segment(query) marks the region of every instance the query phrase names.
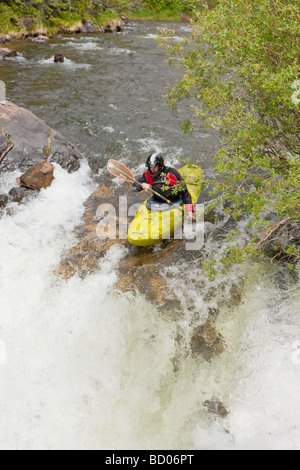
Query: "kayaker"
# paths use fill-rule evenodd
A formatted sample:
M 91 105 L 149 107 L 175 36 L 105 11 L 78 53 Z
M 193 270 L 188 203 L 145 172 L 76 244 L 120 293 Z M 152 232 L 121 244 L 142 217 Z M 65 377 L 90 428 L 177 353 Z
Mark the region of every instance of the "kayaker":
M 174 168 L 166 166 L 163 158 L 160 153 L 152 153 L 147 159 L 146 164 L 147 170 L 143 175 L 143 176 L 137 179 L 140 184 L 133 184 L 134 188 L 139 191 L 143 190 L 147 191 L 152 187 L 159 194 L 173 202 L 178 201 L 181 196 L 182 201 L 185 206 L 185 210 L 189 219 L 194 220 L 194 209 L 191 196 L 187 188 L 180 190 L 176 193 L 174 193 L 174 187 L 184 180 L 180 173 Z M 154 194 L 153 198 L 161 203 L 163 200 Z

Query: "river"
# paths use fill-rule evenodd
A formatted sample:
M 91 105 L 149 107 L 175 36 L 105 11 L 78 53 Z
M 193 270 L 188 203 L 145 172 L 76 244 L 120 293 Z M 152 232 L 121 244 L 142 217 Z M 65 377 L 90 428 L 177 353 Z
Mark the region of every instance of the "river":
M 69 174 L 57 166 L 52 187 L 25 205 L 13 206 L 13 216 L 0 218 L 0 394 L 0 449 L 191 449 L 300 449 L 300 422 L 299 389 L 300 384 L 299 279 L 285 268 L 261 261 L 255 261 L 233 268 L 227 276 L 219 275 L 210 282 L 201 269 L 201 260 L 210 253 L 220 251 L 220 239 L 208 236 L 202 253 L 182 253 L 160 272 L 177 304 L 173 314 L 159 309 L 141 292 L 121 292 L 113 288 L 119 276 L 117 266 L 128 254 L 128 248 L 117 245 L 111 247 L 97 269 L 85 276 L 76 275 L 67 280 L 56 276 L 56 270 L 65 252 L 76 243 L 74 229 L 80 222 L 84 212 L 84 202 L 97 187 L 108 158 L 115 158 L 138 170 L 150 152 L 160 150 L 171 164 L 179 165 L 179 158 L 188 158 L 201 165 L 206 177 L 213 173 L 213 156 L 219 144 L 217 135 L 203 127 L 190 138 L 181 133 L 180 123 L 187 111 L 185 103 L 176 112 L 167 108 L 163 96 L 181 72 L 168 66 L 164 53 L 155 42 L 158 27 L 172 27 L 178 40 L 188 32 L 189 24 L 129 22 L 122 32 L 114 34 L 63 37 L 42 45 L 14 43 L 19 55 L 0 63 L 0 79 L 6 82 L 8 99 L 29 109 L 78 146 L 86 159 L 78 173 Z M 190 344 L 193 329 L 205 322 L 212 311 L 219 311 L 214 325 L 226 342 L 226 350 L 209 362 L 191 353 Z M 203 403 L 214 398 L 221 400 L 229 412 L 225 418 L 209 413 Z M 0 176 L 0 194 L 15 179 L 14 174 Z M 53 57 L 58 52 L 65 56 L 65 63 L 54 64 Z M 159 247 L 152 252 L 157 256 L 163 248 Z M 208 234 L 212 224 L 206 223 Z M 233 295 L 233 285 L 239 295 Z

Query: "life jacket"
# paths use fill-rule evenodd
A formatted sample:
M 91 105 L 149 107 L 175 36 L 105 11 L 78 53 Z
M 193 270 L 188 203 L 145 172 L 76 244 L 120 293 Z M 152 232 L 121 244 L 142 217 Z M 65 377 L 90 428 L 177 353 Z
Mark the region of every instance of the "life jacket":
M 177 185 L 178 184 L 178 180 L 176 176 L 173 174 L 169 172 L 166 177 L 164 182 L 162 180 L 161 183 L 165 183 L 166 181 L 166 185 L 173 187 Z M 152 186 L 154 186 L 152 185 L 161 181 L 158 181 L 162 178 L 162 175 L 160 174 L 155 178 L 156 177 L 153 178 L 150 172 L 151 171 L 146 171 L 145 175 L 146 179 L 146 182 Z
M 178 183 L 180 181 L 173 172 L 177 171 L 171 168 L 166 168 L 166 177 L 164 178 L 161 173 L 157 175 L 153 176 L 148 169 L 145 174 L 145 177 L 147 184 L 150 184 L 156 192 L 166 198 L 174 200 L 179 198 L 179 194 L 177 195 L 172 194 L 172 190 Z M 164 188 L 169 185 L 168 189 Z

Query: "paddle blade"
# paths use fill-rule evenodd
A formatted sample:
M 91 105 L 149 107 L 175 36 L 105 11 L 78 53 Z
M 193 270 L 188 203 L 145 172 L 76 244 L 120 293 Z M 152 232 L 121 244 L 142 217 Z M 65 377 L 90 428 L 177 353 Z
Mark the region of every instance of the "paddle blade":
M 126 181 L 133 183 L 135 180 L 135 178 L 132 172 L 124 165 L 116 160 L 110 159 L 107 164 L 107 170 L 113 175 Z

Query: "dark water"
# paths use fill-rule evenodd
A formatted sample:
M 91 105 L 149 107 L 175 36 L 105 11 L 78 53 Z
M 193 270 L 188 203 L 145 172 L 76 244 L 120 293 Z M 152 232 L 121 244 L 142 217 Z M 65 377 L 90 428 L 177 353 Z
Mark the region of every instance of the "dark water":
M 173 24 L 142 22 L 132 22 L 124 26 L 124 31 L 120 33 L 83 36 L 74 35 L 60 40 L 55 39 L 44 45 L 36 45 L 29 42 L 9 44 L 20 53 L 17 58 L 9 59 L 0 63 L 0 79 L 6 82 L 8 99 L 29 109 L 77 145 L 89 161 L 94 171 L 104 166 L 108 158 L 117 158 L 134 165 L 141 163 L 152 150 L 160 150 L 171 162 L 177 155 L 201 163 L 203 168 L 210 168 L 213 156 L 218 145 L 217 139 L 211 130 L 201 129 L 192 137 L 183 134 L 179 124 L 186 117 L 187 105 L 181 106 L 178 112 L 168 109 L 164 96 L 168 90 L 183 73 L 174 66 L 170 67 L 166 59 L 165 52 L 156 42 L 156 35 L 160 28 L 167 27 L 175 30 L 175 38 L 180 39 L 189 32 L 190 26 L 185 23 Z M 65 55 L 65 62 L 61 64 L 54 64 L 53 57 L 57 52 Z

